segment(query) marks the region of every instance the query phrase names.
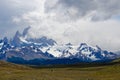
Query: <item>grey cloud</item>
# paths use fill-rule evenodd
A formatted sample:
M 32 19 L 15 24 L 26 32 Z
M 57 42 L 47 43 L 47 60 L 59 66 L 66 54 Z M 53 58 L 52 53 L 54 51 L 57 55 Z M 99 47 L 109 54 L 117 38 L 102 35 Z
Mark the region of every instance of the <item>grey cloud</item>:
M 120 17 L 116 20 L 112 17 L 120 16 L 120 4 L 120 0 L 51 0 L 32 0 L 34 1 L 26 0 L 1 0 L 0 3 L 0 37 L 3 36 L 13 36 L 14 32 L 18 30 L 22 30 L 23 29 L 29 25 L 32 26 L 32 27 L 29 32 L 28 36 L 37 38 L 41 36 L 47 36 L 56 40 L 57 42 L 62 43 L 72 42 L 73 43 L 78 44 L 82 42 L 85 42 L 92 45 L 96 45 L 96 44 L 105 49 L 116 50 L 120 49 L 120 31 L 119 33 L 120 27 L 120 22 L 119 24 Z
M 46 11 L 51 12 L 59 12 L 57 13 L 60 17 L 62 16 L 66 16 L 73 20 L 75 19 L 88 18 L 93 21 L 105 20 L 110 19 L 110 18 L 115 16 L 120 15 L 120 0 L 58 0 L 54 6 L 51 6 L 47 5 L 50 2 L 46 1 L 46 3 L 47 3 L 45 8 L 46 8 Z
M 34 7 L 30 5 L 33 5 L 31 4 L 33 3 L 28 0 L 0 0 L 0 37 L 9 36 L 10 36 L 15 33 L 16 30 L 22 30 L 24 25 L 24 27 L 25 27 L 30 24 L 25 25 L 26 24 L 17 24 L 13 22 L 13 17 L 15 16 L 19 16 L 29 11 L 33 10 Z

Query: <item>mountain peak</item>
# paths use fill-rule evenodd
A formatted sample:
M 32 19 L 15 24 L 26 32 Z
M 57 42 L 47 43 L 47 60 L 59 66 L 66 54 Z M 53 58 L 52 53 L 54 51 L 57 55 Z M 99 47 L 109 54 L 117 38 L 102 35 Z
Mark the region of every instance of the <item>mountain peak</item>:
M 89 46 L 85 43 L 81 43 L 79 48 L 82 48 L 87 47 Z
M 65 44 L 68 46 L 72 46 L 72 44 L 70 43 Z
M 22 36 L 25 37 L 29 30 L 30 30 L 31 26 L 29 26 L 23 30 Z
M 17 37 L 21 36 L 21 33 L 18 31 L 17 30 L 14 37 Z
M 79 45 L 83 46 L 87 46 L 87 44 L 86 43 L 82 43 Z
M 43 44 L 42 45 L 46 46 L 51 45 L 52 46 L 56 44 L 56 43 L 57 42 L 52 39 L 47 38 L 46 36 L 41 36 L 43 37 L 39 38 L 39 42 Z
M 4 37 L 3 41 L 6 43 L 8 43 L 8 41 L 7 37 Z
M 22 36 L 20 32 L 18 30 L 13 38 L 13 40 L 11 40 L 11 44 L 15 46 L 20 46 L 20 37 Z
M 96 47 L 98 50 L 102 50 L 101 49 L 97 44 Z

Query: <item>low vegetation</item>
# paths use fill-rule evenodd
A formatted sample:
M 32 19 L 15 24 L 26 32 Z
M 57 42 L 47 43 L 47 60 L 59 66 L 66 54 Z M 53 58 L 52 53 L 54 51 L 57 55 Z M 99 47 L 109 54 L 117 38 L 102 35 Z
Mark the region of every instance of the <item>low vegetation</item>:
M 18 65 L 10 63 L 4 62 L 5 61 L 0 61 L 0 80 L 120 80 L 120 60 L 116 60 L 111 63 L 105 64 L 96 63 L 90 64 L 82 64 L 84 63 L 73 65 L 68 65 L 64 66 L 66 65 L 49 66 L 43 66 L 41 67 L 37 66 L 38 67 L 34 66 L 30 67 L 30 66 L 25 67 L 27 66 Z

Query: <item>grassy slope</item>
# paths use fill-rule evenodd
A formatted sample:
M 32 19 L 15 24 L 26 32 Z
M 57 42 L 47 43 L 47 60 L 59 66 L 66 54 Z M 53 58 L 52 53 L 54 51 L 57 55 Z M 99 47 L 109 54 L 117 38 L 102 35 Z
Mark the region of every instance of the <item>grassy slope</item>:
M 0 80 L 120 80 L 120 60 L 115 60 L 117 61 L 113 61 L 115 62 L 108 65 L 98 64 L 79 64 L 75 65 L 59 66 L 50 67 L 42 68 L 44 67 L 35 68 L 31 68 L 23 66 L 21 66 L 9 63 L 4 62 L 0 62 Z

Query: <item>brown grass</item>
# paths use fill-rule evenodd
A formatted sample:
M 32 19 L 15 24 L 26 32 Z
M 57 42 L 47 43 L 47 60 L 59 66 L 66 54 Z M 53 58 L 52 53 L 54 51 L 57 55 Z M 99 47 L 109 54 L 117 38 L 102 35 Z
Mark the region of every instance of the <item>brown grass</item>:
M 64 66 L 46 67 L 47 68 L 42 67 L 32 68 L 24 66 L 17 65 L 9 63 L 3 62 L 1 62 L 0 65 L 0 80 L 120 80 L 120 63 L 118 62 L 114 64 L 104 65 L 87 64 L 81 65 L 83 64 L 71 65 Z

